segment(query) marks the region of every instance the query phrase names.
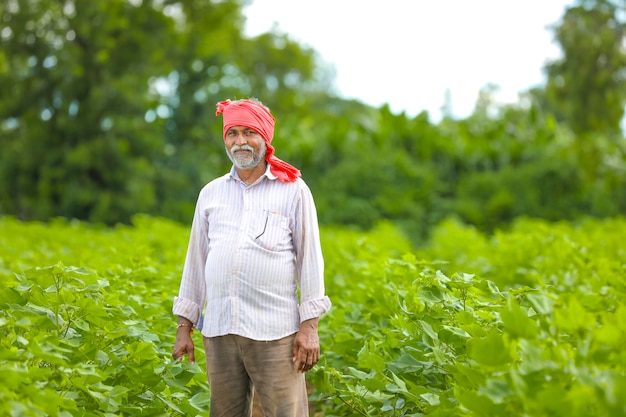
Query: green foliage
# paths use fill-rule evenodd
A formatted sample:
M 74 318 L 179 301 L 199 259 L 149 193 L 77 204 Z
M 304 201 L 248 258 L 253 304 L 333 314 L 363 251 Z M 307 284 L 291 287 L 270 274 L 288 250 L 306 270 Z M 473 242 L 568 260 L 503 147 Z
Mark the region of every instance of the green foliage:
M 311 399 L 319 416 L 584 416 L 612 417 L 626 413 L 626 359 L 622 347 L 626 341 L 625 270 L 622 240 L 626 230 L 624 218 L 601 220 L 587 219 L 574 223 L 519 219 L 508 230 L 489 235 L 450 219 L 435 228 L 430 242 L 415 252 L 409 239 L 391 222 L 380 222 L 368 233 L 338 228 L 323 228 L 321 233 L 327 268 L 327 290 L 334 306 L 321 322 L 322 361 L 308 377 L 314 388 Z M 204 373 L 202 348 L 197 337 L 197 366 L 170 360 L 175 332 L 170 303 L 178 287 L 189 228 L 163 219 L 136 216 L 132 226 L 102 227 L 79 222 L 25 223 L 0 217 L 0 413 L 8 415 L 110 416 L 117 415 L 207 415 L 210 391 Z
M 626 80 L 623 73 L 626 65 L 626 55 L 623 49 L 626 24 L 623 14 L 623 4 L 609 0 L 580 0 L 576 6 L 567 9 L 560 24 L 554 27 L 555 38 L 563 52 L 563 57 L 546 65 L 548 80 L 545 93 L 551 109 L 579 134 L 600 133 L 622 136 L 620 127 L 624 114 L 624 105 L 626 98 Z
M 17 2 L 8 0 L 1 3 L 3 27 L 0 81 L 3 97 L 0 105 L 3 151 L 0 158 L 1 186 L 0 203 L 5 213 L 12 213 L 24 219 L 46 219 L 56 216 L 76 217 L 112 223 L 128 218 L 128 213 L 149 211 L 155 203 L 154 170 L 150 162 L 160 143 L 157 132 L 142 120 L 149 101 L 146 96 L 148 77 L 167 70 L 163 53 L 168 39 L 164 32 L 173 28 L 173 22 L 146 2 L 138 6 L 122 0 L 59 3 L 52 1 Z
M 553 220 L 572 220 L 582 215 L 602 217 L 617 215 L 625 210 L 626 147 L 624 142 L 598 135 L 591 141 L 578 141 L 569 129 L 557 124 L 552 116 L 543 114 L 538 107 L 497 106 L 486 97 L 472 116 L 464 120 L 444 120 L 437 125 L 431 124 L 425 114 L 412 119 L 402 115 L 393 115 L 385 107 L 376 111 L 355 107 L 342 114 L 329 112 L 323 117 L 330 122 L 316 128 L 321 132 L 316 136 L 308 136 L 306 125 L 298 124 L 281 127 L 280 136 L 303 138 L 282 151 L 290 159 L 300 160 L 304 165 L 303 174 L 312 189 L 319 207 L 320 221 L 325 224 L 349 224 L 367 230 L 383 219 L 393 220 L 418 244 L 440 220 L 453 215 L 488 232 L 507 225 L 518 216 L 528 216 Z M 315 140 L 326 135 L 331 142 Z M 305 120 L 316 120 L 314 114 Z M 317 168 L 308 170 L 309 163 Z
M 315 94 L 328 88 L 313 51 L 301 47 L 284 35 L 273 33 L 250 39 L 243 38 L 242 1 L 185 0 L 170 2 L 151 1 L 97 0 L 70 2 L 1 0 L 0 19 L 4 23 L 0 41 L 0 133 L 3 151 L 0 157 L 0 212 L 26 220 L 47 220 L 59 216 L 112 224 L 129 221 L 135 213 L 154 213 L 185 221 L 192 213 L 194 200 L 201 184 L 224 171 L 228 161 L 224 156 L 220 119 L 215 117 L 215 103 L 221 99 L 258 95 L 279 111 L 303 106 L 302 93 Z
M 626 229 L 624 219 L 602 221 L 586 220 L 578 224 L 550 224 L 535 220 L 519 220 L 511 230 L 487 237 L 475 229 L 450 220 L 434 230 L 432 243 L 416 253 L 392 254 L 385 245 L 403 240 L 394 230 L 353 240 L 333 239 L 325 243 L 330 279 L 329 290 L 335 305 L 323 322 L 324 366 L 315 373 L 316 398 L 324 404 L 324 415 L 341 416 L 371 415 L 496 416 L 617 416 L 626 412 L 626 402 L 620 394 L 626 380 L 626 365 L 620 344 L 624 343 L 624 254 L 619 242 Z
M 626 212 L 626 145 L 614 124 L 621 118 L 623 89 L 621 40 L 622 26 L 613 3 L 596 0 L 569 9 L 555 32 L 564 52 L 564 59 L 550 65 L 547 90 L 534 89 L 516 105 L 502 106 L 492 102 L 494 85 L 481 90 L 474 114 L 463 120 L 445 119 L 434 125 L 426 112 L 413 117 L 332 96 L 332 69 L 310 48 L 304 47 L 276 30 L 250 39 L 243 36 L 245 0 L 210 1 L 206 0 L 148 1 L 104 0 L 73 2 L 0 0 L 0 19 L 4 22 L 0 43 L 0 143 L 0 213 L 22 219 L 48 221 L 58 216 L 107 224 L 128 223 L 137 212 L 188 222 L 199 190 L 208 181 L 226 172 L 231 166 L 224 152 L 220 118 L 214 116 L 216 101 L 257 96 L 272 109 L 277 121 L 274 143 L 278 156 L 300 168 L 318 203 L 321 224 L 342 225 L 368 230 L 382 220 L 393 220 L 414 243 L 422 243 L 441 220 L 452 215 L 489 233 L 521 216 L 570 221 L 582 215 L 605 217 Z
M 172 296 L 184 254 L 186 231 L 184 227 L 160 220 L 137 217 L 133 228 L 119 227 L 113 230 L 90 227 L 82 223 L 58 221 L 48 226 L 37 223 L 21 224 L 9 218 L 0 219 L 2 250 L 0 257 L 0 279 L 3 285 L 0 291 L 0 377 L 3 387 L 0 391 L 0 414 L 27 416 L 54 415 L 64 416 L 163 415 L 198 415 L 208 410 L 208 388 L 204 371 L 200 366 L 172 361 L 171 354 L 175 334 L 171 308 Z M 197 356 L 199 364 L 203 357 L 200 349 Z

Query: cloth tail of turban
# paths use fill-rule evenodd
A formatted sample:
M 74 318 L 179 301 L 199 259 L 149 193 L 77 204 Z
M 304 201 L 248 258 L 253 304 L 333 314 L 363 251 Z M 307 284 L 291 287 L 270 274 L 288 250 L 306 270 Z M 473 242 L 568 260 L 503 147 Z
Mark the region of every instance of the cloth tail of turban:
M 298 169 L 274 156 L 274 149 L 271 145 L 274 133 L 274 129 L 275 119 L 271 114 L 262 104 L 248 100 L 239 100 L 234 102 L 228 100 L 217 103 L 217 107 L 216 116 L 223 114 L 223 135 L 225 141 L 227 131 L 234 126 L 244 126 L 254 130 L 264 139 L 267 149 L 265 159 L 270 167 L 270 171 L 282 182 L 294 182 L 302 175 Z

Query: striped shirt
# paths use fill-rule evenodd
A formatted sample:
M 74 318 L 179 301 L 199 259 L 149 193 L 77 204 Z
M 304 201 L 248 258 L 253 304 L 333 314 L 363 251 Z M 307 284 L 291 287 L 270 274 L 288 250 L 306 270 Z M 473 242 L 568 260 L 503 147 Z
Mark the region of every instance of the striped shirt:
M 275 340 L 298 332 L 301 322 L 320 316 L 330 308 L 331 303 L 324 290 L 324 268 L 316 210 L 311 192 L 303 180 L 299 178 L 294 182 L 281 182 L 268 170 L 253 184 L 246 187 L 233 168 L 230 173 L 212 181 L 201 190 L 197 201 L 179 293 L 174 300 L 173 313 L 186 318 L 200 328 L 203 335 L 207 337 L 235 334 L 255 340 Z

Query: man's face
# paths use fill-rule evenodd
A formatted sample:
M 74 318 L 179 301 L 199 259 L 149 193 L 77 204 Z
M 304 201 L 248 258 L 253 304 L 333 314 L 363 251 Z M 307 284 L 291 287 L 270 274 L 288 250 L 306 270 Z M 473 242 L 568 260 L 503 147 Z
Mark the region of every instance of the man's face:
M 243 126 L 233 126 L 227 131 L 225 139 L 225 145 L 228 156 L 237 169 L 255 169 L 264 159 L 266 152 L 266 144 L 263 138 L 254 130 Z

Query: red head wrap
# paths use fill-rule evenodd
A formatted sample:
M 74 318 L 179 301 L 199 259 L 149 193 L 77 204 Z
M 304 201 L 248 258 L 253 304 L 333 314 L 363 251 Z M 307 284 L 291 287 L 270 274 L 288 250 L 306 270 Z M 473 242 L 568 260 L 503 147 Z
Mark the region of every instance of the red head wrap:
M 293 182 L 301 175 L 298 169 L 279 159 L 274 156 L 274 149 L 271 145 L 274 133 L 274 129 L 275 119 L 267 109 L 260 103 L 249 100 L 240 100 L 233 102 L 228 100 L 217 103 L 217 107 L 216 116 L 223 113 L 223 133 L 225 141 L 227 131 L 234 126 L 243 126 L 255 130 L 265 141 L 267 149 L 265 159 L 270 166 L 270 170 L 281 182 Z

